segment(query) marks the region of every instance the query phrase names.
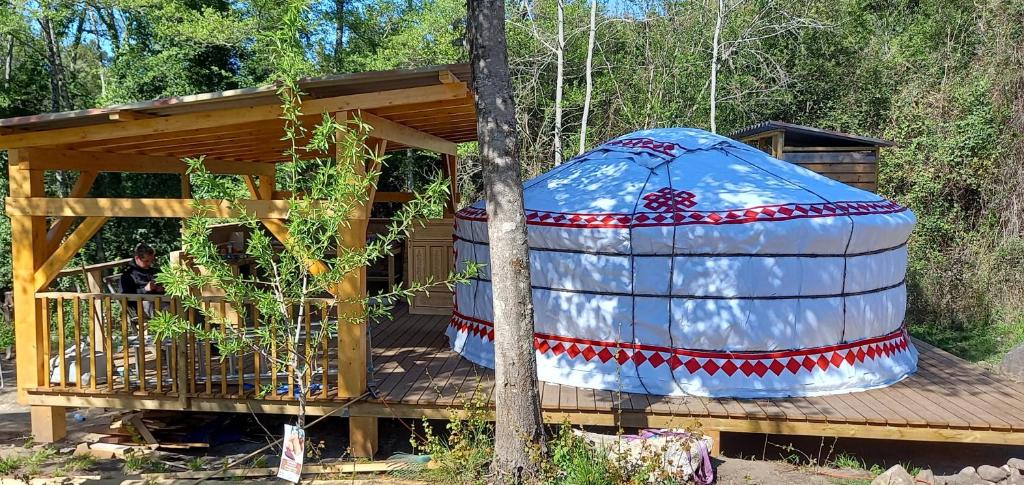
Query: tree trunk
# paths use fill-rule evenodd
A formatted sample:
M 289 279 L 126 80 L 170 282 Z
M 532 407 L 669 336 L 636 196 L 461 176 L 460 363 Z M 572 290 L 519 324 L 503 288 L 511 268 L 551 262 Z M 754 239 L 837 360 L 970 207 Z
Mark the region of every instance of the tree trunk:
M 334 57 L 335 69 L 341 72 L 342 66 L 342 62 L 344 50 L 344 32 L 345 26 L 344 22 L 345 0 L 334 0 L 335 8 L 335 30 Z
M 562 106 L 564 71 L 564 53 L 565 49 L 564 30 L 564 5 L 563 0 L 557 0 L 557 34 L 556 57 L 556 82 L 553 142 L 553 161 L 556 166 L 562 163 L 563 159 L 562 146 L 561 140 L 562 134 Z
M 710 129 L 712 133 L 717 133 L 716 111 L 717 91 L 717 79 L 719 64 L 720 41 L 723 23 L 725 15 L 725 0 L 718 0 L 718 8 L 716 21 L 716 25 L 713 38 L 713 53 L 711 65 L 710 84 Z
M 585 96 L 581 123 L 578 154 L 581 155 L 585 152 L 588 121 L 593 87 L 592 68 L 593 53 L 595 44 L 596 32 L 596 22 L 597 0 L 591 0 L 590 21 L 588 47 L 585 70 L 586 81 Z
M 56 48 L 52 28 L 52 23 L 44 14 L 39 20 L 40 25 L 47 49 L 47 55 L 49 67 L 49 77 L 51 93 L 51 110 L 55 112 L 61 111 L 62 99 L 59 78 L 57 71 L 58 66 Z
M 10 85 L 10 81 L 13 73 L 13 59 L 15 40 L 14 35 L 10 35 L 9 40 L 4 57 L 4 85 L 5 87 Z
M 476 94 L 477 125 L 488 217 L 488 233 L 490 244 L 494 318 L 496 434 L 492 469 L 497 483 L 519 483 L 537 478 L 538 464 L 531 460 L 531 450 L 537 450 L 543 440 L 537 381 L 536 358 L 533 346 L 534 334 L 533 311 L 526 224 L 524 211 L 520 163 L 517 156 L 517 129 L 508 64 L 505 28 L 505 6 L 503 0 L 469 0 L 468 19 L 473 87 Z

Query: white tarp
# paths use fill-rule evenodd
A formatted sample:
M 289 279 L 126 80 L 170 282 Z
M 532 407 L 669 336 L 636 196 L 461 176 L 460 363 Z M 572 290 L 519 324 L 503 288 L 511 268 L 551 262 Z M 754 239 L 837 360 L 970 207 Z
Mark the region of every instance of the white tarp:
M 916 370 L 917 354 L 905 331 L 907 240 L 916 220 L 912 212 L 896 203 L 769 156 L 742 143 L 697 129 L 644 130 L 617 138 L 524 184 L 532 274 L 539 379 L 581 387 L 651 394 L 750 397 L 808 396 L 862 390 L 892 384 Z M 474 363 L 494 367 L 490 275 L 486 268 L 476 279 L 455 289 L 455 308 L 448 334 L 452 347 Z M 456 214 L 455 261 L 489 262 L 486 219 L 481 201 Z

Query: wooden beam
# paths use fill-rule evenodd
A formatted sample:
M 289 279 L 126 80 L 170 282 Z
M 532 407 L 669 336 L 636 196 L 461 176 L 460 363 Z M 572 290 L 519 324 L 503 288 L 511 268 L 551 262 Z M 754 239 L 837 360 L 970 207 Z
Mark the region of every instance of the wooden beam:
M 58 406 L 41 406 L 33 405 L 30 409 L 32 440 L 41 443 L 53 443 L 62 440 L 66 435 L 66 408 Z
M 122 110 L 110 113 L 107 117 L 113 121 L 131 121 L 155 118 L 158 116 L 142 112 Z
M 46 260 L 35 272 L 34 280 L 35 292 L 45 289 L 71 259 L 96 233 L 109 218 L 100 216 L 98 217 L 86 217 L 82 222 L 71 234 Z
M 395 202 L 409 202 L 415 198 L 415 194 L 408 192 L 381 192 L 379 191 L 375 193 L 374 199 L 374 203 Z
M 205 111 L 118 123 L 115 127 L 106 124 L 67 128 L 0 136 L 0 148 L 19 148 L 56 145 L 135 136 L 191 130 L 275 119 L 281 116 L 281 107 L 276 102 L 272 104 L 211 111 Z M 346 110 L 381 108 L 405 104 L 463 98 L 472 96 L 465 83 L 453 83 L 440 85 L 355 94 L 319 99 L 308 99 L 303 101 L 302 108 L 305 113 L 329 113 Z
M 447 215 L 453 215 L 458 209 L 459 196 L 457 178 L 457 159 L 456 155 L 445 155 L 444 158 L 447 174 L 450 179 L 450 196 L 448 206 L 446 210 Z
M 358 458 L 373 458 L 378 450 L 378 418 L 374 417 L 363 417 L 351 416 L 349 419 L 349 442 L 352 456 Z
M 455 83 L 459 82 L 459 78 L 454 74 L 451 71 L 445 70 L 439 72 L 439 80 L 444 84 Z
M 210 217 L 234 217 L 238 215 L 228 201 L 219 199 L 200 200 L 196 199 L 104 198 L 57 199 L 46 197 L 32 197 L 18 198 L 8 197 L 6 201 L 6 215 L 45 216 L 66 216 L 143 217 L 188 218 L 196 213 L 195 203 L 208 208 Z M 288 201 L 280 200 L 246 200 L 240 202 L 245 211 L 260 218 L 279 219 L 287 219 L 290 209 Z
M 184 173 L 189 165 L 179 157 L 85 151 L 34 148 L 26 150 L 31 161 L 22 169 L 39 170 L 77 170 L 103 172 L 159 173 Z M 260 175 L 273 173 L 275 169 L 273 164 L 204 158 L 204 165 L 210 173 L 227 174 L 249 174 Z
M 43 313 L 48 311 L 35 297 L 34 279 L 36 270 L 45 258 L 47 225 L 45 217 L 8 214 L 11 221 L 11 240 L 14 307 L 14 325 L 16 340 L 18 386 L 18 402 L 24 404 L 28 402 L 28 390 L 49 384 L 49 365 L 43 352 L 44 344 L 49 338 L 48 329 L 43 326 Z M 10 193 L 13 197 L 45 197 L 43 172 L 38 170 L 22 170 L 20 165 L 30 162 L 22 150 L 10 150 L 8 154 Z M 33 432 L 41 439 L 59 440 L 66 434 L 66 425 L 63 406 L 33 407 L 30 412 Z
M 368 112 L 362 111 L 354 115 L 373 127 L 370 136 L 384 140 L 396 142 L 409 147 L 419 148 L 443 154 L 457 154 L 457 144 L 441 138 L 412 128 L 378 116 Z
M 364 314 L 364 300 L 366 296 L 366 267 L 360 267 L 346 275 L 339 284 L 335 294 L 337 300 L 338 324 L 337 336 L 338 342 L 338 386 L 337 397 L 342 398 L 349 398 L 361 395 L 367 390 L 367 326 L 365 321 L 354 323 L 350 322 L 353 317 Z M 339 228 L 340 234 L 339 255 L 347 249 L 357 251 L 365 248 L 369 212 L 372 202 L 367 202 L 356 207 L 356 215 L 363 220 L 351 220 L 348 226 Z M 357 177 L 362 177 L 366 174 L 365 160 L 351 160 Z M 343 125 L 349 118 L 350 113 L 340 112 L 335 115 L 338 122 Z M 342 160 L 349 159 L 338 152 L 337 159 Z
M 78 219 L 73 217 L 62 217 L 55 220 L 50 227 L 46 236 L 47 252 L 52 254 L 58 248 L 69 228 Z M 80 174 L 69 194 L 69 198 L 82 198 L 87 196 L 98 175 L 98 172 L 92 171 L 83 171 Z

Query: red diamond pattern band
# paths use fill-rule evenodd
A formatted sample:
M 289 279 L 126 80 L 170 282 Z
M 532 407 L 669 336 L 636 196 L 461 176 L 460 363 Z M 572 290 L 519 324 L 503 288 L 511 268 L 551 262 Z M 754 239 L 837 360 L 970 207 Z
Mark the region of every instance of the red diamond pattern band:
M 781 221 L 794 219 L 900 213 L 908 209 L 892 201 L 882 200 L 877 201 L 854 201 L 811 203 L 790 203 L 729 210 L 707 211 L 681 210 L 669 213 L 653 212 L 639 212 L 635 214 L 581 214 L 526 210 L 527 225 L 580 228 L 623 228 L 660 226 L 738 224 Z M 457 212 L 456 219 L 486 223 L 487 218 L 485 209 L 467 207 Z
M 886 335 L 833 346 L 774 352 L 721 352 L 692 350 L 628 343 L 580 339 L 539 333 L 535 334 L 534 347 L 540 354 L 565 355 L 572 359 L 581 358 L 589 362 L 596 359 L 604 364 L 614 359 L 620 366 L 630 361 L 637 366 L 647 364 L 656 369 L 664 365 L 677 372 L 681 367 L 691 374 L 703 373 L 711 377 L 721 372 L 730 377 L 739 371 L 748 377 L 755 375 L 763 377 L 769 373 L 779 376 L 785 371 L 795 375 L 802 372 L 826 371 L 846 365 L 852 366 L 878 358 L 887 358 L 908 350 L 910 343 L 904 328 Z M 455 312 L 449 325 L 460 332 L 493 342 L 494 336 L 493 326 L 489 322 L 465 316 Z

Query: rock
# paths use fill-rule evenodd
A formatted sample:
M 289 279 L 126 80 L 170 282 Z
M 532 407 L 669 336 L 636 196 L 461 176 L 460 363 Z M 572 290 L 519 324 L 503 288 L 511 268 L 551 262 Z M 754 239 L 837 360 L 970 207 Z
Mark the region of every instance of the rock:
M 1024 471 L 1024 459 L 1016 458 L 1012 458 L 1008 460 L 1007 465 L 1009 467 L 1020 471 Z
M 976 469 L 975 468 L 971 466 L 967 466 L 958 472 L 958 475 L 970 475 L 976 473 Z
M 878 476 L 871 482 L 871 485 L 914 485 L 914 478 L 900 465 L 895 465 Z
M 977 468 L 977 474 L 984 480 L 995 483 L 1004 480 L 1009 476 L 1009 472 L 1001 468 L 988 465 L 983 465 Z
M 1006 354 L 1000 365 L 1000 371 L 1016 379 L 1024 381 L 1024 343 L 1016 347 Z
M 914 478 L 915 483 L 919 484 L 932 485 L 936 485 L 937 482 L 934 473 L 929 469 L 922 469 Z
M 1024 475 L 1018 474 L 1011 474 L 1009 478 L 1003 482 L 1007 485 L 1024 485 Z

